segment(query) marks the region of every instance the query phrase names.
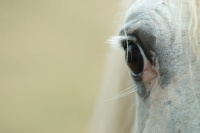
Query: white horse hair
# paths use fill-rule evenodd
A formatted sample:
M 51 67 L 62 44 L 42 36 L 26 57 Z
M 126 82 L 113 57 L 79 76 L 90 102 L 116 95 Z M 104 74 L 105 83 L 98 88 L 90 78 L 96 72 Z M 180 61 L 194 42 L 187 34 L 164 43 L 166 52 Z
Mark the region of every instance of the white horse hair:
M 197 0 L 135 0 L 126 13 L 124 24 L 118 36 L 111 38 L 110 43 L 114 46 L 119 47 L 124 47 L 125 51 L 121 49 L 114 49 L 110 54 L 108 61 L 108 65 L 102 89 L 102 91 L 91 126 L 91 133 L 200 133 L 200 62 L 199 58 L 200 54 L 200 49 L 199 41 L 200 33 L 199 14 L 200 2 Z M 139 50 L 142 54 L 144 62 L 144 67 L 140 75 L 135 76 L 131 66 L 129 66 L 131 69 L 128 76 L 122 74 L 124 71 L 124 63 L 128 58 L 124 59 L 124 52 L 128 53 L 129 44 L 131 41 L 138 44 Z M 134 93 L 136 91 L 136 101 L 134 104 Z M 136 36 L 137 41 L 131 40 Z M 133 107 L 136 107 L 136 115 L 134 110 Z M 116 96 L 112 98 L 113 94 L 117 94 Z M 128 85 L 132 87 L 127 88 Z

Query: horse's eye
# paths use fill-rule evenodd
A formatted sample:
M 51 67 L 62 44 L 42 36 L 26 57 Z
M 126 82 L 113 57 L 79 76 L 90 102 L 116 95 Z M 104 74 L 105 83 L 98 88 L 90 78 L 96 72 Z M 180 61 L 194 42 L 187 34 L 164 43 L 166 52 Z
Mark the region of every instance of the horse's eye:
M 127 64 L 131 70 L 134 75 L 138 75 L 139 74 L 143 71 L 144 65 L 144 61 L 143 56 L 141 52 L 142 49 L 132 40 L 128 40 L 123 43 L 123 44 L 125 51 L 125 59 Z

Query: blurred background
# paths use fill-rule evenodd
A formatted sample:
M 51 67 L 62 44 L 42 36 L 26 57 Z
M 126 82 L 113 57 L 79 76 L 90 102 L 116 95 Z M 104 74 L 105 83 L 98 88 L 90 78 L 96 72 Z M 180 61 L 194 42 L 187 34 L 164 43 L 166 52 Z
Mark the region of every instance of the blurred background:
M 128 5 L 122 5 L 122 1 L 114 0 L 100 0 L 96 1 L 92 0 L 70 0 L 0 0 L 0 108 L 0 133 L 82 133 L 87 132 L 93 110 L 100 88 L 106 61 L 106 58 L 109 51 L 109 46 L 106 42 L 110 36 L 116 35 L 123 20 L 124 15 L 123 12 L 127 9 Z

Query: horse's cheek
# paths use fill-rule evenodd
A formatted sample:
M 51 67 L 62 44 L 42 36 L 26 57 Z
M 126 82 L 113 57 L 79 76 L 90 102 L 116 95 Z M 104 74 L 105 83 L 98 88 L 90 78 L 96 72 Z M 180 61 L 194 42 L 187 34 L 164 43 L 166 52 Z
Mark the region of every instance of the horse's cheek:
M 144 131 L 144 133 L 153 133 L 157 132 L 161 133 L 161 132 L 165 133 L 168 132 L 168 122 L 170 122 L 170 111 L 169 111 L 171 107 L 170 106 L 171 102 L 170 100 L 170 96 L 168 96 L 168 91 L 171 89 L 165 89 L 161 87 L 161 86 L 157 84 L 151 91 L 149 101 L 149 107 L 148 111 L 149 113 L 149 117 L 146 121 L 146 125 Z

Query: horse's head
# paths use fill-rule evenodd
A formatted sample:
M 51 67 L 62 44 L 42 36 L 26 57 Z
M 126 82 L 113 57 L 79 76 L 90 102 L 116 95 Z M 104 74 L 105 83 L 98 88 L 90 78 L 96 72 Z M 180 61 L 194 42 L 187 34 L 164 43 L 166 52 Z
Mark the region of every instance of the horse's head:
M 120 41 L 125 53 L 125 60 L 131 71 L 131 75 L 136 86 L 137 86 L 138 100 L 137 111 L 136 132 L 139 133 L 145 132 L 146 133 L 156 133 L 154 132 L 162 133 L 166 132 L 173 133 L 186 133 L 190 132 L 195 133 L 200 131 L 200 78 L 199 73 L 200 67 L 198 57 L 198 41 L 196 36 L 198 23 L 196 3 L 193 1 L 179 0 L 137 0 L 128 11 L 127 14 L 125 23 L 120 33 L 123 39 Z
M 123 50 L 124 48 L 125 61 L 130 70 L 130 74 L 132 78 L 133 84 L 137 92 L 136 109 L 136 113 L 135 128 L 133 123 L 134 115 L 134 111 L 130 109 L 135 105 L 133 102 L 133 96 L 123 97 L 135 91 L 131 88 L 128 88 L 122 91 L 114 99 L 121 97 L 124 98 L 113 102 L 105 102 L 106 98 L 110 98 L 110 96 L 120 90 L 124 89 L 124 85 L 128 83 L 128 78 L 121 77 L 122 71 L 121 62 L 118 62 L 122 57 L 121 53 L 115 52 L 111 54 L 104 84 L 102 94 L 93 124 L 93 129 L 92 133 L 134 133 L 133 129 L 138 133 L 196 133 L 200 132 L 200 59 L 199 40 L 198 42 L 200 28 L 198 19 L 199 15 L 198 9 L 200 6 L 200 2 L 197 0 L 136 0 L 127 12 L 125 21 L 118 36 L 111 39 L 113 44 L 120 44 Z

